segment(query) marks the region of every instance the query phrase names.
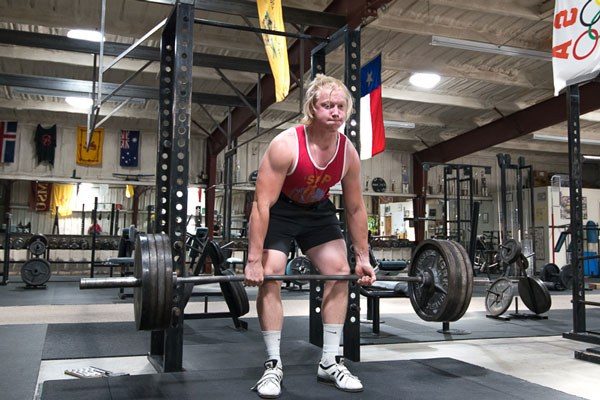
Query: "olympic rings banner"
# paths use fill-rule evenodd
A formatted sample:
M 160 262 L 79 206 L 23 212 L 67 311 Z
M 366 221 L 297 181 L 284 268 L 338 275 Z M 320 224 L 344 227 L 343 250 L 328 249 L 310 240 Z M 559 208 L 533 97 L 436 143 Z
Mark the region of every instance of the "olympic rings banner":
M 555 95 L 568 85 L 580 83 L 594 78 L 600 70 L 600 47 L 598 46 L 600 26 L 600 0 L 556 0 L 553 27 L 552 59 Z

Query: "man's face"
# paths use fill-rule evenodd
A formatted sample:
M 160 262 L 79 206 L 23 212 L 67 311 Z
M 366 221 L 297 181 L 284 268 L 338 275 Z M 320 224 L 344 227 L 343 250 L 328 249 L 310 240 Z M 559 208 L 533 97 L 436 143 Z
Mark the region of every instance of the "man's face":
M 346 98 L 343 91 L 335 87 L 325 87 L 321 89 L 314 108 L 314 118 L 315 122 L 331 130 L 335 131 L 345 122 L 347 110 Z

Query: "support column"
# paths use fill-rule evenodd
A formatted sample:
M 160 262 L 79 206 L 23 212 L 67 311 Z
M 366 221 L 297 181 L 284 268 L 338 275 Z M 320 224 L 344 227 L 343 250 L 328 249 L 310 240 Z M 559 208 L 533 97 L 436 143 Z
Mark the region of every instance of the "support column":
M 159 127 L 156 184 L 156 232 L 169 235 L 173 260 L 173 269 L 180 276 L 186 276 L 185 257 L 187 198 L 189 167 L 189 144 L 191 112 L 194 6 L 192 1 L 178 1 L 163 30 L 161 42 L 161 66 L 159 78 Z M 171 327 L 164 331 L 152 332 L 151 343 L 150 361 L 163 372 L 182 371 L 183 333 L 183 285 L 179 284 L 174 290 Z
M 569 151 L 569 172 L 570 178 L 569 182 L 570 196 L 570 221 L 571 243 L 572 249 L 570 254 L 573 277 L 572 301 L 573 305 L 573 333 L 584 333 L 586 329 L 585 306 L 584 275 L 582 259 L 583 255 L 583 239 L 582 194 L 582 158 L 580 144 L 580 127 L 579 123 L 580 109 L 579 85 L 569 85 L 567 89 L 568 143 Z
M 413 156 L 413 163 L 412 167 L 413 181 L 413 189 L 416 197 L 413 200 L 413 211 L 415 235 L 415 242 L 418 243 L 425 239 L 425 221 L 422 219 L 425 218 L 426 204 L 427 173 L 424 169 L 424 166 Z

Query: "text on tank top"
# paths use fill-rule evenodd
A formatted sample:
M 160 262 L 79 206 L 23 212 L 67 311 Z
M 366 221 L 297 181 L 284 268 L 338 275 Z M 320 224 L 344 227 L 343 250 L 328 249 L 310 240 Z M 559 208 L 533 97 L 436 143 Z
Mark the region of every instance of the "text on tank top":
M 309 153 L 307 137 L 304 125 L 301 125 L 296 128 L 296 133 L 298 148 L 296 164 L 291 173 L 287 175 L 284 181 L 282 189 L 282 193 L 297 203 L 308 204 L 320 201 L 328 197 L 330 188 L 335 185 L 341 180 L 345 165 L 345 156 L 346 142 L 347 138 L 339 132 L 336 151 L 326 166 L 322 167 L 317 166 L 313 161 Z

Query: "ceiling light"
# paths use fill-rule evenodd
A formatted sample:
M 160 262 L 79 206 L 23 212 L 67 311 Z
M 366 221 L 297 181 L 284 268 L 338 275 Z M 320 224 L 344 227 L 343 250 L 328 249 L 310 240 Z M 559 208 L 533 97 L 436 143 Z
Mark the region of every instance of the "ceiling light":
M 431 45 L 474 51 L 505 55 L 510 56 L 516 56 L 539 59 L 546 61 L 551 61 L 552 57 L 551 52 L 546 52 L 520 48 L 516 47 L 506 46 L 468 40 L 450 38 L 439 36 L 432 36 Z
M 600 161 L 600 156 L 594 155 L 583 155 L 583 159 L 586 161 Z
M 78 39 L 96 42 L 100 42 L 102 40 L 102 36 L 100 32 L 91 30 L 74 29 L 67 32 L 67 37 L 74 39 Z
M 416 86 L 421 88 L 430 89 L 434 87 L 438 84 L 441 79 L 439 75 L 432 73 L 414 73 L 409 80 L 412 85 Z
M 75 108 L 89 110 L 93 103 L 93 100 L 89 98 L 81 97 L 66 97 L 65 100 L 68 104 Z
M 415 123 L 411 122 L 402 121 L 398 121 L 384 120 L 384 126 L 394 128 L 414 129 L 415 127 Z
M 565 143 L 568 142 L 568 138 L 564 136 L 549 135 L 541 134 L 536 134 L 535 132 L 532 139 L 550 141 L 561 142 Z M 600 145 L 600 140 L 588 139 L 580 139 L 580 143 L 582 144 L 591 145 Z
M 17 87 L 11 86 L 11 90 L 13 94 L 37 95 L 42 96 L 48 96 L 65 98 L 68 97 L 72 97 L 80 93 L 82 94 L 85 92 L 77 92 L 62 90 L 47 89 L 35 88 Z M 112 96 L 106 103 L 120 103 L 128 99 L 127 97 L 119 96 Z M 142 105 L 146 104 L 146 100 L 139 98 L 131 98 L 128 102 L 128 104 L 138 104 Z

